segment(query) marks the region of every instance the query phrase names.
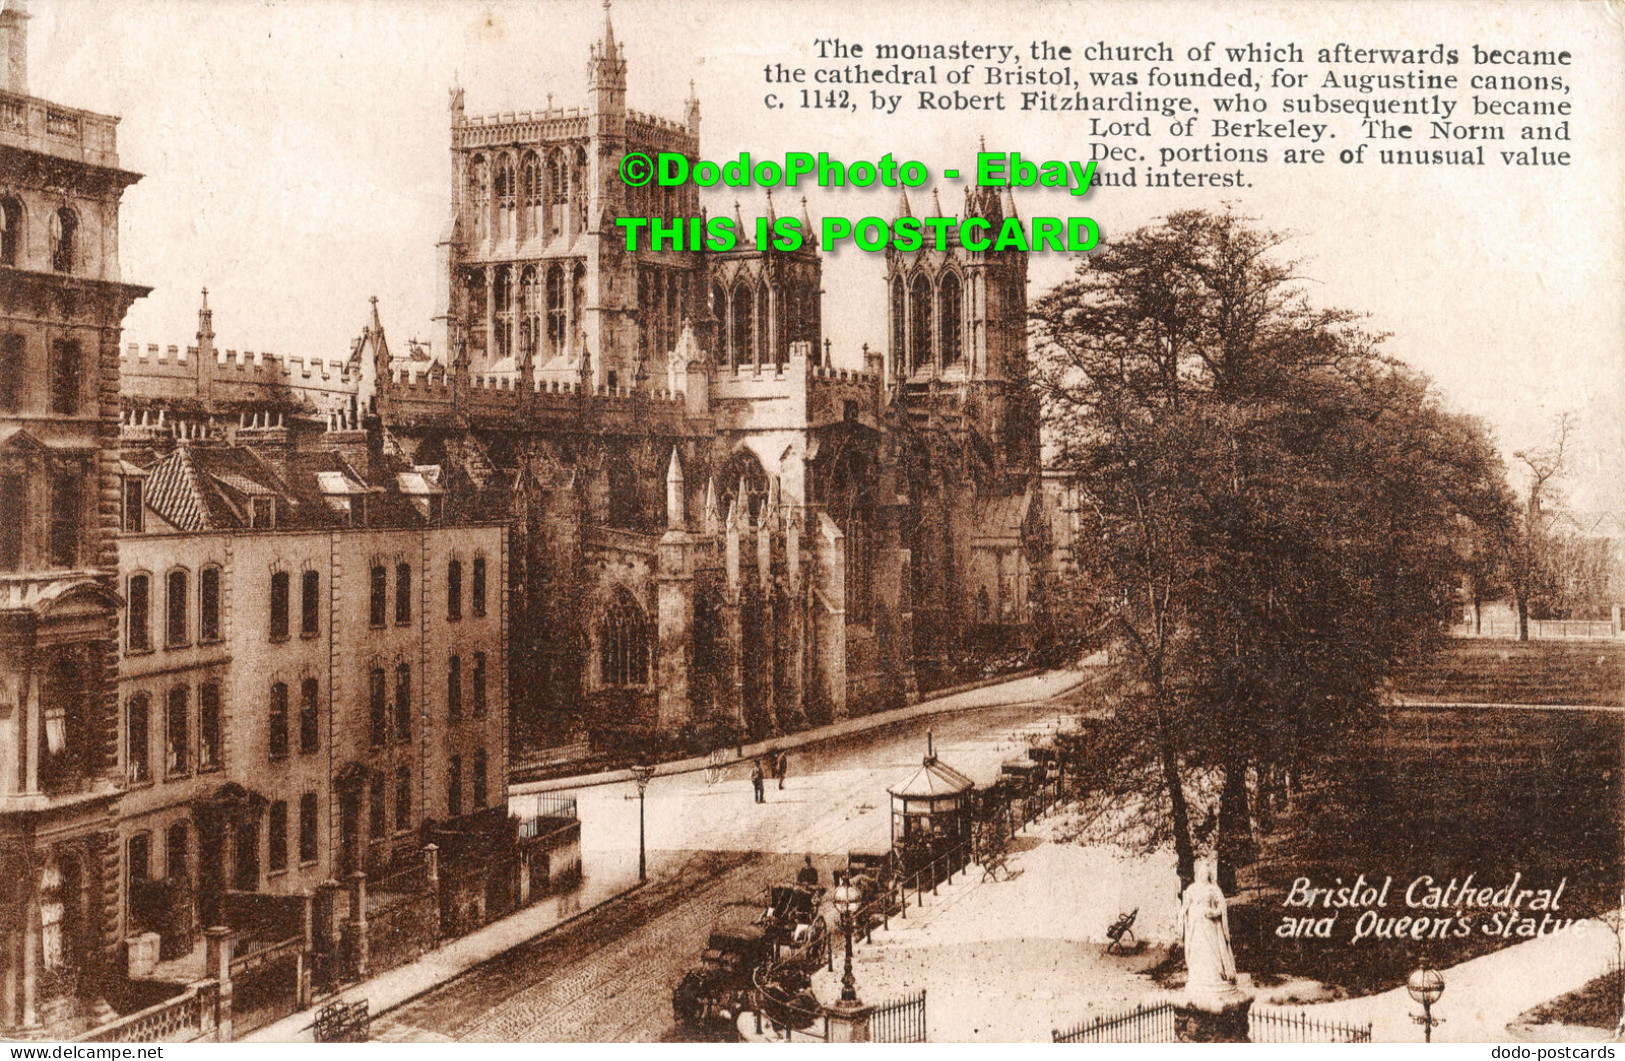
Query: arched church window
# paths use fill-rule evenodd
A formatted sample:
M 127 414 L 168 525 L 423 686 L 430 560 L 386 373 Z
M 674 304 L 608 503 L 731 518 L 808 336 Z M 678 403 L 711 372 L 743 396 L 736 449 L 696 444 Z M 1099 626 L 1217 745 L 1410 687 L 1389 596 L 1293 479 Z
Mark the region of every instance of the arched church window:
M 585 177 L 588 169 L 587 157 L 584 149 L 577 147 L 574 168 L 572 175 L 572 187 L 575 205 L 575 230 L 579 232 L 584 231 L 588 228 L 587 220 L 588 200 Z
M 521 275 L 519 306 L 519 318 L 520 354 L 522 359 L 532 360 L 538 355 L 537 342 L 539 337 L 540 312 L 538 304 L 537 275 L 536 266 L 525 266 Z
M 601 681 L 603 685 L 621 687 L 646 685 L 649 675 L 650 639 L 647 619 L 642 610 L 625 590 L 617 592 L 600 626 Z
M 938 317 L 943 366 L 950 366 L 959 363 L 963 355 L 962 343 L 963 302 L 961 284 L 956 276 L 950 272 L 944 276 L 938 292 Z
M 22 244 L 23 209 L 20 201 L 12 197 L 0 199 L 0 265 L 17 266 Z
M 526 152 L 521 162 L 519 192 L 521 200 L 519 226 L 519 236 L 521 240 L 532 238 L 537 234 L 542 207 L 542 191 L 540 163 L 535 152 Z
M 468 197 L 471 210 L 473 226 L 473 236 L 475 240 L 484 240 L 488 233 L 490 199 L 489 166 L 483 155 L 475 155 L 470 162 L 468 184 Z
M 555 357 L 562 353 L 564 342 L 565 317 L 564 308 L 564 278 L 562 268 L 556 265 L 548 269 L 546 286 L 547 340 L 550 355 Z
M 867 459 L 860 450 L 848 448 L 836 457 L 830 469 L 824 495 L 825 510 L 845 535 L 846 609 L 849 621 L 861 625 L 869 625 L 873 603 L 872 578 L 873 556 L 873 480 Z
M 738 365 L 752 364 L 755 359 L 753 340 L 755 329 L 753 292 L 748 284 L 742 282 L 733 290 L 732 331 L 730 357 L 731 363 Z
M 773 316 L 770 309 L 772 298 L 769 285 L 764 284 L 757 291 L 757 318 L 761 356 L 764 363 L 770 362 L 775 365 L 783 364 L 783 353 L 778 338 L 771 326 Z
M 572 279 L 570 312 L 569 317 L 569 331 L 566 337 L 566 344 L 573 352 L 583 342 L 582 323 L 584 308 L 586 304 L 586 266 L 578 262 L 574 267 Z
M 910 291 L 911 337 L 910 350 L 912 371 L 916 372 L 933 365 L 932 321 L 934 302 L 930 281 L 922 274 L 915 278 Z
M 65 273 L 72 272 L 75 267 L 79 220 L 76 213 L 69 207 L 64 206 L 53 213 L 50 220 L 51 254 L 52 266 L 55 271 Z
M 549 234 L 554 238 L 563 232 L 570 189 L 569 174 L 563 151 L 556 149 L 549 154 L 547 175 L 548 179 L 548 196 L 550 205 Z
M 495 193 L 497 201 L 498 220 L 497 229 L 498 238 L 507 238 L 512 236 L 515 230 L 516 188 L 514 163 L 511 156 L 505 154 L 500 156 L 497 162 L 495 178 Z
M 715 345 L 724 363 L 728 365 L 736 364 L 732 357 L 731 346 L 727 340 L 730 333 L 728 326 L 728 302 L 724 288 L 719 284 L 714 284 L 711 289 L 710 300 L 711 314 L 717 321 Z
M 905 286 L 902 277 L 896 277 L 892 284 L 891 307 L 893 371 L 897 376 L 907 375 L 908 365 L 906 353 L 907 324 Z
M 494 332 L 495 348 L 493 355 L 498 362 L 512 355 L 512 271 L 509 265 L 500 265 L 493 271 L 493 304 L 495 312 Z

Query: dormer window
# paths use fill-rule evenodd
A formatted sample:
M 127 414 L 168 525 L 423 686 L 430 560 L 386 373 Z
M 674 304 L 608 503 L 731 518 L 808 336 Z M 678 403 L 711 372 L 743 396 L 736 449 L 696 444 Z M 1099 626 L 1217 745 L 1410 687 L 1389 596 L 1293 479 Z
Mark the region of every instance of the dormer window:
M 250 527 L 257 529 L 274 529 L 276 525 L 276 498 L 269 496 L 257 496 L 250 499 Z

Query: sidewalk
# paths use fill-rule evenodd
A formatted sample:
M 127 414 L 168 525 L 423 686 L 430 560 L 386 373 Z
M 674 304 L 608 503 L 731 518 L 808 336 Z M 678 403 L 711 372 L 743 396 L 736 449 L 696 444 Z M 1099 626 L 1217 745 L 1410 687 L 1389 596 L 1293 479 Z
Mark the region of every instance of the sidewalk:
M 239 1040 L 249 1042 L 313 1042 L 313 1024 L 317 1010 L 330 1002 L 368 1000 L 372 1018 L 397 1007 L 480 964 L 636 890 L 641 885 L 620 880 L 588 880 L 577 891 L 553 896 L 450 942 L 412 962 L 346 988 L 306 1010 L 298 1011 Z
M 792 750 L 923 717 L 1004 705 L 1043 701 L 1070 691 L 1096 678 L 1096 670 L 1088 665 L 1074 669 L 1046 671 L 1006 680 L 997 680 L 890 711 L 881 712 L 744 745 L 739 756 L 731 757 L 729 762 L 752 758 L 771 750 Z M 621 769 L 592 774 L 516 784 L 508 788 L 509 797 L 633 781 L 632 771 Z M 658 777 L 701 771 L 710 764 L 704 756 L 658 764 L 654 773 Z

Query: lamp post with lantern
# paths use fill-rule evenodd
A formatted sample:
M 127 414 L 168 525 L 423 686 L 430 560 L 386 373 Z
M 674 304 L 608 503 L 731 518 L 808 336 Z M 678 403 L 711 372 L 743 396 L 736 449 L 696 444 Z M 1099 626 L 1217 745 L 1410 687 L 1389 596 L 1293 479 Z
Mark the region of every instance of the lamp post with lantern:
M 646 882 L 645 817 L 644 813 L 646 789 L 655 773 L 655 766 L 646 764 L 638 764 L 630 768 L 636 783 L 639 803 L 639 883 Z
M 827 1009 L 829 1042 L 865 1042 L 869 1040 L 868 1022 L 871 1008 L 862 1004 L 857 995 L 853 971 L 853 925 L 862 903 L 862 892 L 852 883 L 851 874 L 847 872 L 842 875 L 831 896 L 832 905 L 840 920 L 845 943 L 845 960 L 840 998 L 834 1006 Z
M 1425 1042 L 1431 1043 L 1431 1031 L 1443 1020 L 1432 1015 L 1432 1007 L 1442 995 L 1445 985 L 1441 974 L 1425 961 L 1409 976 L 1407 983 L 1407 991 L 1414 1000 L 1421 1004 L 1424 1012 L 1419 1016 L 1413 1015 L 1412 1019 L 1424 1027 Z

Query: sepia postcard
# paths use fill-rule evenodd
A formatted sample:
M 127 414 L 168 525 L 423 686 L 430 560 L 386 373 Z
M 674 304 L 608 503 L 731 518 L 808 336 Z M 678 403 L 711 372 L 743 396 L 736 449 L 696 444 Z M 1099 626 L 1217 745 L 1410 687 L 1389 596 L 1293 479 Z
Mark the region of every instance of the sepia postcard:
M 1499 1043 L 1606 1058 L 1625 1029 L 1625 14 L 1617 3 L 1561 0 L 898 0 L 397 0 L 0 0 L 0 1033 L 17 1057 L 151 1057 L 142 1044 L 321 1043 Z

